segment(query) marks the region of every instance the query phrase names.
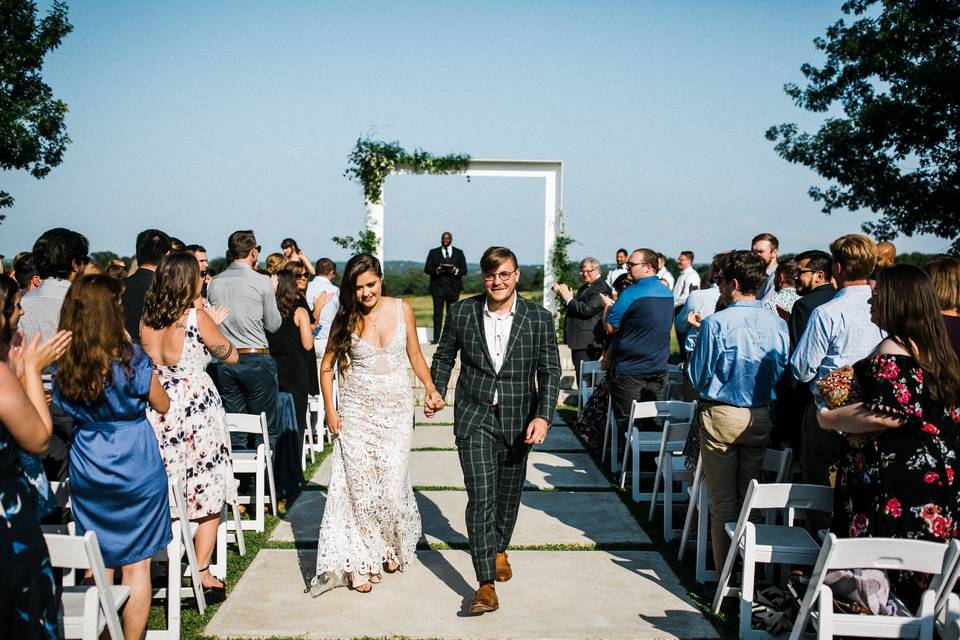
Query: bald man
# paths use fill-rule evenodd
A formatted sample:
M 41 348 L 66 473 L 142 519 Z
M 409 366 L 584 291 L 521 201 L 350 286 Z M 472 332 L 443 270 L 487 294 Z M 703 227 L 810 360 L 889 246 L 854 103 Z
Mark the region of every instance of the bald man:
M 877 244 L 877 252 L 878 258 L 876 266 L 878 268 L 886 268 L 894 265 L 896 260 L 896 248 L 893 243 L 884 241 Z

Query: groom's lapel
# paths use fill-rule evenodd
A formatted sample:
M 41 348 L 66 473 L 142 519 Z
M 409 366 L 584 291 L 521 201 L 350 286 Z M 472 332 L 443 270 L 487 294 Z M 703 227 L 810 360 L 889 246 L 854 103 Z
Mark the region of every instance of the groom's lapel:
M 506 363 L 516 343 L 519 335 L 527 321 L 527 307 L 524 300 L 517 293 L 517 307 L 508 342 L 504 357 Z
M 477 298 L 477 302 L 474 306 L 474 318 L 476 326 L 477 343 L 478 342 L 488 365 L 491 371 L 495 371 L 486 341 L 483 317 L 483 310 L 486 303 L 486 296 L 481 296 Z

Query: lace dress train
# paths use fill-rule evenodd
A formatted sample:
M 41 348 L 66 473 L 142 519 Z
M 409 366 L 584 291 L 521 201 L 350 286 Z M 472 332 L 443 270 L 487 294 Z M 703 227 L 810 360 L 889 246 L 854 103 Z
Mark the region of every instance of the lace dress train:
M 340 410 L 342 430 L 333 443 L 331 479 L 319 534 L 316 574 L 311 583 L 311 593 L 315 596 L 337 586 L 346 585 L 352 573 L 356 584 L 366 582 L 366 576 L 379 574 L 384 563 L 396 563 L 402 571 L 413 559 L 421 531 L 421 521 L 409 477 L 408 467 L 413 427 L 414 402 L 407 367 L 405 328 L 401 303 L 397 300 L 400 321 L 394 336 L 384 348 L 377 348 L 353 335 L 352 361 L 340 384 Z

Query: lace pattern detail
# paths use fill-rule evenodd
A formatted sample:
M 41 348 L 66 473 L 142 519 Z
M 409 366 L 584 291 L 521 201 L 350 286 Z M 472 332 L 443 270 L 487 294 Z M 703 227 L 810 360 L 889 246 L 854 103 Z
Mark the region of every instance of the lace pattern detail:
M 414 403 L 407 367 L 405 326 L 399 299 L 400 320 L 395 334 L 384 348 L 378 349 L 354 335 L 352 361 L 340 384 L 340 410 L 342 430 L 333 445 L 331 477 L 325 509 L 319 532 L 317 567 L 313 585 L 333 579 L 341 583 L 346 573 L 378 574 L 384 561 L 396 562 L 403 570 L 413 559 L 421 531 L 420 516 L 410 482 L 408 467 L 414 419 Z

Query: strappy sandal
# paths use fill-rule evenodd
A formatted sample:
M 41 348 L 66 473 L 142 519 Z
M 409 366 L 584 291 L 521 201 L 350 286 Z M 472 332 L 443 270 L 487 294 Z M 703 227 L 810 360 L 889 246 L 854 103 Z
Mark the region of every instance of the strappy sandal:
M 365 576 L 362 581 L 357 581 L 354 574 L 351 573 L 349 579 L 349 589 L 361 593 L 368 593 L 373 589 L 373 584 L 369 576 Z
M 201 585 L 206 604 L 214 604 L 223 602 L 226 598 L 225 584 L 221 582 L 221 586 L 205 586 Z M 209 570 L 209 565 L 198 570 L 198 573 L 202 573 Z
M 379 584 L 382 580 L 382 575 L 379 573 L 375 574 L 369 574 L 368 579 L 369 582 L 373 584 Z
M 387 574 L 392 574 L 398 571 L 400 567 L 400 563 L 393 561 L 388 561 L 383 563 L 383 569 Z

